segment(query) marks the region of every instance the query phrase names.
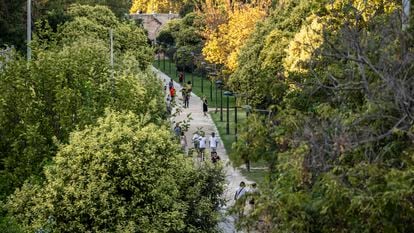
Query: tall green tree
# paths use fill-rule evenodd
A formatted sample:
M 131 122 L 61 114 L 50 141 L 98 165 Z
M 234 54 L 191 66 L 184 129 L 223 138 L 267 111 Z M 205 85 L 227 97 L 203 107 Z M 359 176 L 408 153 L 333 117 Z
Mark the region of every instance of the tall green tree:
M 88 6 L 73 6 L 73 20 L 62 26 L 62 32 L 55 33 L 48 31 L 41 31 L 33 43 L 33 58 L 29 64 L 20 56 L 16 54 L 4 67 L 0 75 L 1 90 L 0 125 L 1 134 L 0 171 L 1 182 L 0 189 L 0 195 L 2 199 L 22 184 L 25 179 L 32 175 L 39 175 L 43 166 L 57 152 L 53 140 L 66 141 L 70 132 L 85 125 L 90 124 L 103 114 L 104 108 L 112 105 L 114 109 L 123 110 L 130 110 L 136 113 L 144 113 L 152 115 L 154 120 L 162 117 L 164 112 L 162 95 L 155 77 L 146 71 L 151 61 L 151 50 L 147 47 L 145 37 L 142 30 L 133 25 L 118 22 L 114 15 L 106 8 L 110 14 L 90 15 L 91 20 L 79 15 L 95 8 Z M 117 57 L 113 72 L 109 63 L 108 31 L 104 25 L 111 22 L 118 26 L 113 33 L 118 35 L 115 50 Z M 82 31 L 73 29 L 73 23 L 79 20 L 85 24 L 76 24 L 79 28 L 91 21 L 103 34 L 95 34 L 93 28 L 84 27 Z M 128 35 L 132 31 L 136 35 Z M 98 12 L 101 7 L 95 7 Z M 72 36 L 76 34 L 76 41 Z
M 413 156 L 412 111 L 414 104 L 411 91 L 413 83 L 406 78 L 413 75 L 412 63 L 410 29 L 406 32 L 401 31 L 400 10 L 400 1 L 343 1 L 280 1 L 279 6 L 265 24 L 258 27 L 239 57 L 241 65 L 231 78 L 233 88 L 253 99 L 246 98 L 256 107 L 272 110 L 265 132 L 258 136 L 258 141 L 248 142 L 253 148 L 241 145 L 252 139 L 247 132 L 241 133 L 238 149 L 242 152 L 261 151 L 265 148 L 273 148 L 271 153 L 261 153 L 257 158 L 270 158 L 269 162 L 273 167 L 269 181 L 262 189 L 262 195 L 250 220 L 263 220 L 269 232 L 410 232 L 414 229 L 413 222 Z M 262 134 L 271 139 L 263 140 Z M 262 147 L 255 150 L 254 145 Z M 240 222 L 246 225 L 250 221 Z
M 157 37 L 157 41 L 160 42 L 162 49 L 166 51 L 169 57 L 173 57 L 176 59 L 178 70 L 190 70 L 196 67 L 196 58 L 200 61 L 202 47 L 204 43 L 204 39 L 201 33 L 205 25 L 204 19 L 201 14 L 193 12 L 194 13 L 189 13 L 181 19 L 175 19 L 168 22 L 162 29 Z
M 32 18 L 33 22 L 41 20 L 46 20 L 55 30 L 59 24 L 63 24 L 68 19 L 68 15 L 66 13 L 66 9 L 72 4 L 85 4 L 93 6 L 100 5 L 109 7 L 115 14 L 118 18 L 124 18 L 131 6 L 131 2 L 128 0 L 44 0 L 40 1 L 32 1 Z M 2 32 L 0 35 L 0 46 L 6 44 L 10 46 L 15 46 L 19 51 L 23 51 L 26 47 L 26 26 L 27 0 L 2 0 L 0 3 L 0 31 Z M 35 30 L 34 23 L 31 28 Z
M 194 168 L 190 160 L 184 160 L 177 144 L 172 139 L 168 127 L 160 127 L 152 123 L 150 117 L 142 115 L 138 116 L 132 113 L 119 113 L 107 110 L 104 118 L 99 119 L 96 125 L 87 127 L 83 130 L 72 133 L 68 144 L 59 145 L 59 151 L 52 164 L 45 169 L 46 181 L 41 184 L 27 184 L 10 198 L 8 205 L 11 212 L 27 231 L 37 231 L 41 229 L 57 232 L 89 231 L 118 232 L 213 232 L 217 219 L 213 213 L 218 203 L 218 196 L 221 192 L 223 179 L 219 168 L 212 167 L 204 173 Z

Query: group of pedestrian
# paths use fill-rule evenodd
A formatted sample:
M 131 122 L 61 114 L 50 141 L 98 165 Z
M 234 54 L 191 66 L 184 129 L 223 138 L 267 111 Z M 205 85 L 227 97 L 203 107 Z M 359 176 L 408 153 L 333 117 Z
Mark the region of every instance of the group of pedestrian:
M 179 81 L 182 86 L 183 87 L 181 91 L 182 91 L 183 102 L 184 108 L 189 108 L 189 101 L 191 96 L 192 90 L 192 85 L 191 81 L 188 81 L 184 86 L 184 74 L 180 71 L 179 77 Z M 167 112 L 171 114 L 171 105 L 174 101 L 176 96 L 176 88 L 175 90 L 173 79 L 171 79 L 168 83 L 168 91 L 169 95 L 167 97 Z M 202 108 L 204 116 L 207 116 L 208 108 L 208 101 L 205 95 L 202 99 Z M 166 91 L 167 86 L 163 87 Z
M 200 157 L 201 161 L 205 161 L 205 153 L 206 147 L 208 142 L 210 148 L 211 156 L 211 161 L 214 163 L 219 162 L 220 158 L 217 153 L 217 148 L 219 144 L 219 140 L 216 136 L 214 132 L 212 132 L 212 133 L 208 140 L 207 139 L 204 133 L 195 132 L 193 135 L 192 140 L 194 148 L 197 152 L 198 153 L 198 157 Z
M 246 187 L 246 183 L 242 180 L 234 195 L 235 205 L 238 210 L 238 217 L 241 217 L 246 214 L 248 215 L 255 207 L 256 200 L 260 193 L 257 187 L 256 183 L 252 183 L 250 187 Z M 191 139 L 193 146 L 201 161 L 205 161 L 205 152 L 208 143 L 210 150 L 212 163 L 216 163 L 221 160 L 217 152 L 217 148 L 219 144 L 219 140 L 213 131 L 207 141 L 207 139 L 204 132 L 196 131 Z M 180 71 L 179 78 L 179 82 L 183 87 L 182 92 L 184 108 L 189 108 L 189 101 L 192 90 L 192 84 L 190 80 L 184 86 L 184 74 Z M 186 153 L 188 145 L 187 143 L 187 139 L 179 123 L 176 124 L 173 130 L 176 138 L 179 142 L 184 153 Z M 176 91 L 174 87 L 173 79 L 171 79 L 168 84 L 169 93 L 167 97 L 167 111 L 171 114 L 171 103 L 173 102 L 176 95 Z M 204 116 L 207 116 L 208 108 L 208 102 L 205 96 L 202 99 L 202 108 Z M 167 85 L 164 88 L 166 91 Z
M 180 78 L 180 83 L 182 86 L 182 93 L 184 108 L 188 108 L 189 106 L 189 101 L 191 96 L 192 90 L 192 85 L 191 81 L 188 81 L 187 84 L 184 85 L 182 82 L 182 78 Z M 176 88 L 175 90 L 173 79 L 171 79 L 168 84 L 168 88 L 169 94 L 167 98 L 167 102 L 173 102 L 176 96 Z M 180 77 L 184 76 L 182 75 L 184 74 L 180 73 Z M 166 86 L 163 88 L 166 89 Z
M 235 193 L 234 197 L 236 208 L 238 209 L 238 213 L 239 217 L 243 216 L 244 213 L 249 213 L 254 210 L 255 205 L 257 197 L 261 194 L 260 193 L 255 182 L 250 185 L 250 188 L 246 187 L 246 183 L 243 181 L 241 181 L 239 186 Z M 246 207 L 246 203 L 248 204 Z

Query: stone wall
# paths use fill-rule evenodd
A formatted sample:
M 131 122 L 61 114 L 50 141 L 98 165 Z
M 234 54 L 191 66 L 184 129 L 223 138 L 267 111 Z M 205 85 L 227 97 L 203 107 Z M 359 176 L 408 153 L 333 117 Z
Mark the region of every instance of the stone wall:
M 143 26 L 148 32 L 148 38 L 153 41 L 154 41 L 159 32 L 164 24 L 168 22 L 168 21 L 172 19 L 179 18 L 179 14 L 159 14 L 153 13 L 155 14 L 130 14 L 131 19 L 138 19 L 142 21 Z

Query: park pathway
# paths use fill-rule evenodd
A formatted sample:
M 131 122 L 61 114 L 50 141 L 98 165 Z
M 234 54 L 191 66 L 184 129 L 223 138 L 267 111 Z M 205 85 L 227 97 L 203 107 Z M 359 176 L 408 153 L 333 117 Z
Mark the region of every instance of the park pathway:
M 223 218 L 218 227 L 225 233 L 232 233 L 236 232 L 234 225 L 234 218 L 231 216 L 226 216 L 226 209 L 234 204 L 234 194 L 241 181 L 244 181 L 251 184 L 238 170 L 232 166 L 222 142 L 218 131 L 210 115 L 204 116 L 202 109 L 202 102 L 200 98 L 193 93 L 192 93 L 189 104 L 189 108 L 183 108 L 183 104 L 181 96 L 181 85 L 175 82 L 174 85 L 175 86 L 177 95 L 176 99 L 177 107 L 182 108 L 182 113 L 171 119 L 174 126 L 176 121 L 177 122 L 185 120 L 188 114 L 191 113 L 191 118 L 189 130 L 185 133 L 189 147 L 192 147 L 191 140 L 193 133 L 200 127 L 206 134 L 207 140 L 213 131 L 220 139 L 220 143 L 217 149 L 217 152 L 221 159 L 224 165 L 224 169 L 226 177 L 226 186 L 223 194 L 227 205 L 222 208 Z M 153 70 L 166 86 L 170 80 L 170 77 L 153 67 Z M 173 108 L 173 114 L 175 111 Z

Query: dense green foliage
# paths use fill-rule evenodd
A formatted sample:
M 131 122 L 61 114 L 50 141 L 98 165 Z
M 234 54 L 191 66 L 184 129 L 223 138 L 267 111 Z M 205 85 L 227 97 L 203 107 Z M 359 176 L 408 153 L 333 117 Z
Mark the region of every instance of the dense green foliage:
M 265 22 L 259 24 L 241 52 L 239 59 L 239 66 L 230 78 L 230 84 L 252 108 L 266 109 L 268 114 L 249 118 L 235 147 L 239 155 L 253 159 L 263 159 L 268 161 L 270 172 L 266 187 L 262 187 L 262 194 L 254 213 L 240 221 L 241 226 L 262 219 L 267 232 L 412 232 L 414 228 L 414 188 L 413 115 L 414 109 L 412 76 L 414 72 L 412 65 L 412 28 L 405 32 L 401 31 L 399 16 L 399 1 L 311 1 L 289 0 L 280 2 Z
M 196 66 L 196 58 L 200 56 L 204 40 L 200 32 L 204 26 L 203 25 L 203 17 L 196 13 L 188 13 L 184 18 L 172 20 L 165 25 L 158 35 L 157 40 L 160 44 L 163 51 L 166 51 L 167 56 L 172 57 L 173 55 L 177 65 L 178 70 L 185 70 L 189 71 Z M 172 46 L 173 50 L 170 50 Z
M 1 101 L 0 127 L 2 136 L 0 155 L 1 198 L 13 191 L 17 187 L 30 175 L 40 174 L 41 168 L 55 152 L 54 137 L 59 141 L 66 141 L 69 133 L 76 128 L 80 128 L 95 121 L 102 114 L 105 107 L 111 106 L 115 109 L 133 111 L 138 114 L 143 113 L 152 114 L 155 119 L 163 114 L 162 99 L 158 92 L 148 91 L 154 83 L 155 78 L 142 72 L 138 74 L 125 68 L 137 63 L 143 68 L 148 66 L 151 58 L 149 49 L 136 50 L 146 46 L 146 41 L 142 30 L 126 24 L 120 24 L 118 34 L 124 34 L 124 39 L 119 35 L 119 40 L 129 41 L 116 48 L 120 54 L 124 49 L 125 56 L 118 59 L 117 65 L 124 69 L 116 71 L 117 82 L 112 81 L 109 60 L 109 51 L 107 40 L 96 35 L 89 33 L 84 37 L 80 35 L 88 31 L 89 27 L 82 30 L 76 30 L 77 36 L 76 40 L 71 39 L 72 25 L 79 19 L 83 19 L 85 23 L 89 19 L 75 15 L 86 10 L 94 10 L 90 7 L 76 6 L 72 8 L 73 20 L 63 26 L 62 33 L 43 32 L 34 43 L 33 50 L 33 59 L 28 65 L 22 57 L 17 55 L 6 65 L 0 75 Z M 100 14 L 103 20 L 101 25 L 95 19 L 94 24 L 105 29 L 104 24 L 110 19 L 117 22 L 113 14 L 108 10 L 106 14 Z M 50 36 L 47 40 L 39 39 L 46 33 Z M 137 35 L 129 36 L 127 31 L 135 31 Z M 62 40 L 54 39 L 49 42 L 53 36 Z M 129 26 L 134 29 L 124 29 Z
M 132 113 L 119 113 L 107 111 L 105 117 L 98 120 L 96 126 L 88 126 L 83 130 L 72 133 L 68 145 L 59 145 L 59 151 L 52 164 L 45 169 L 46 178 L 43 184 L 27 183 L 9 199 L 8 207 L 14 216 L 21 222 L 27 231 L 35 231 L 41 229 L 57 232 L 91 231 L 96 232 L 211 232 L 216 223 L 213 211 L 219 203 L 218 196 L 222 191 L 220 168 L 208 167 L 197 169 L 193 167 L 191 160 L 184 160 L 177 144 L 172 140 L 168 127 L 160 127 L 152 123 L 149 116 L 138 116 Z
M 147 40 L 142 29 L 131 23 L 119 21 L 107 7 L 97 6 L 73 5 L 68 8 L 66 22 L 54 31 L 46 21 L 37 22 L 38 29 L 32 44 L 33 56 L 29 62 L 18 53 L 12 53 L 8 61 L 3 64 L 0 76 L 0 203 L 0 232 L 44 231 L 51 232 L 82 232 L 86 231 L 101 232 L 213 232 L 218 218 L 216 209 L 219 204 L 222 191 L 223 177 L 220 166 L 194 168 L 192 163 L 183 158 L 168 129 L 161 83 L 151 71 L 149 66 L 153 59 L 152 50 L 147 45 Z M 114 37 L 114 66 L 110 66 L 109 32 L 112 28 Z
M 124 17 L 124 14 L 128 12 L 131 2 L 127 0 L 44 0 L 40 1 L 32 1 L 32 21 L 47 20 L 52 27 L 52 28 L 56 29 L 58 25 L 63 23 L 68 19 L 68 15 L 66 13 L 66 9 L 72 4 L 76 3 L 80 4 L 99 5 L 103 5 L 107 6 L 119 17 Z M 26 12 L 27 0 L 2 0 L 0 3 L 0 46 L 7 44 L 10 46 L 15 46 L 18 50 L 22 50 L 25 48 L 26 34 Z

